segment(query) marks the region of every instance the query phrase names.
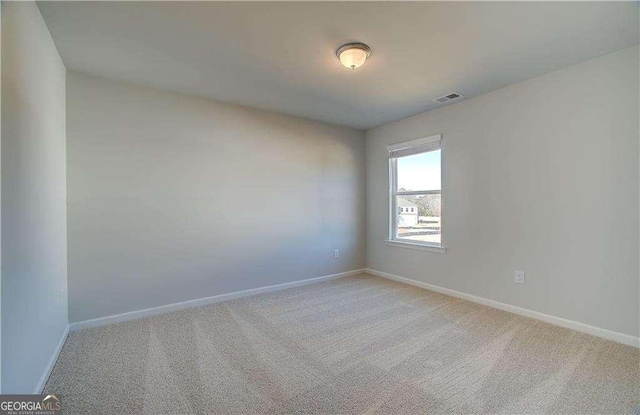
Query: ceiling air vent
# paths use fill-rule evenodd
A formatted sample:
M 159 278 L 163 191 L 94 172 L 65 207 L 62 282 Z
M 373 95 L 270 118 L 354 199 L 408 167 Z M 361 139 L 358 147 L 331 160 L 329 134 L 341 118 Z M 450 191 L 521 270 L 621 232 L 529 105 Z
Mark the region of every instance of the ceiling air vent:
M 433 100 L 435 102 L 439 104 L 441 104 L 460 99 L 464 97 L 464 95 L 460 93 L 456 92 L 451 93 Z

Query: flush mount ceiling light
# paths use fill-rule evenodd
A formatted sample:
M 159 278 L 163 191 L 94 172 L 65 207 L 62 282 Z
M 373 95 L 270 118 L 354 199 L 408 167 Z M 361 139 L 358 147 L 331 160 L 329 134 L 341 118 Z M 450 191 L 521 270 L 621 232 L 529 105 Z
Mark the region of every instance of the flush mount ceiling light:
M 367 58 L 371 55 L 371 51 L 370 47 L 362 43 L 349 43 L 337 48 L 336 54 L 340 61 L 344 66 L 353 70 L 354 69 L 359 67 L 364 64 Z

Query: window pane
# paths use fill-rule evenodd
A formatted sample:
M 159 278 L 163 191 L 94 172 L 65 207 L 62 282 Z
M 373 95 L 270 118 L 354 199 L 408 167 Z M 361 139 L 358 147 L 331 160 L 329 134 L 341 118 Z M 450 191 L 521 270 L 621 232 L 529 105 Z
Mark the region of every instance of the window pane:
M 396 196 L 396 205 L 398 209 L 397 216 L 397 227 L 396 238 L 413 240 L 418 242 L 441 243 L 441 194 L 431 194 L 429 195 Z
M 441 190 L 441 150 L 435 150 L 435 151 L 397 158 L 397 187 L 398 191 Z

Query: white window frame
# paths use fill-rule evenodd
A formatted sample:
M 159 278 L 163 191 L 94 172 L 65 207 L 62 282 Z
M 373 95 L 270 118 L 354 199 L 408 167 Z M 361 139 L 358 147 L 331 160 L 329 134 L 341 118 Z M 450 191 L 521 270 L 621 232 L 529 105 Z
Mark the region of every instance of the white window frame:
M 446 248 L 444 245 L 444 237 L 443 214 L 441 213 L 440 223 L 441 229 L 441 240 L 440 244 L 396 237 L 397 221 L 398 217 L 397 196 L 408 195 L 416 195 L 441 194 L 441 204 L 443 205 L 442 185 L 441 190 L 421 191 L 405 191 L 399 192 L 397 188 L 397 158 L 406 155 L 434 151 L 437 146 L 441 151 L 441 156 L 440 160 L 442 173 L 442 134 L 434 135 L 406 142 L 389 145 L 387 148 L 389 155 L 389 230 L 388 239 L 384 242 L 388 245 L 414 249 L 424 250 L 442 253 L 446 253 Z

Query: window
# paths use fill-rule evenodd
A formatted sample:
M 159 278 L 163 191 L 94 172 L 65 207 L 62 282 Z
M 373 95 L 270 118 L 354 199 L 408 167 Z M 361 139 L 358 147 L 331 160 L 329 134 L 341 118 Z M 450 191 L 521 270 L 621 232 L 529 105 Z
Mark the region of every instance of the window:
M 429 137 L 388 146 L 389 156 L 390 182 L 390 216 L 389 243 L 406 243 L 440 248 L 442 244 L 441 199 L 441 134 Z

